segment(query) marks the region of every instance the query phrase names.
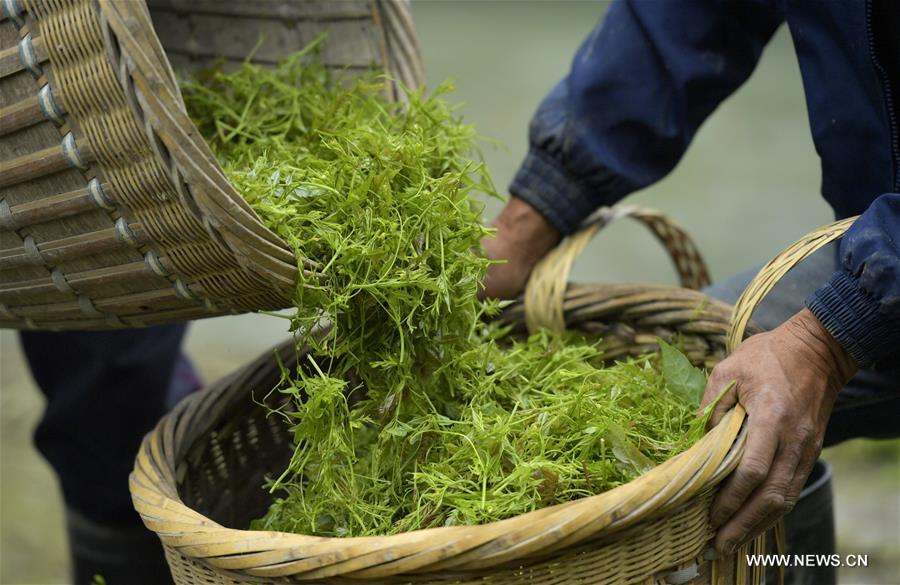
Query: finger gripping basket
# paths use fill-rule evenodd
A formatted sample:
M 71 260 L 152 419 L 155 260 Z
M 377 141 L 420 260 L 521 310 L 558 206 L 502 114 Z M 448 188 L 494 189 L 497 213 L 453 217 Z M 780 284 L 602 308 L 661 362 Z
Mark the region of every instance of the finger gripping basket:
M 323 32 L 328 33 L 322 59 L 333 68 L 367 70 L 378 66 L 406 85 L 416 86 L 423 75 L 407 3 L 396 0 L 301 1 L 151 0 L 149 8 L 139 0 L 0 0 L 0 327 L 52 329 L 92 329 L 147 325 L 232 313 L 289 306 L 299 264 L 285 243 L 268 230 L 226 179 L 213 156 L 185 112 L 171 65 L 191 69 L 223 56 L 227 64 L 239 62 L 252 53 L 255 61 L 269 64 L 305 46 Z
M 734 556 L 710 561 L 706 553 L 714 532 L 707 519 L 712 496 L 722 480 L 738 463 L 745 439 L 744 412 L 739 406 L 690 449 L 627 484 L 601 494 L 550 507 L 486 525 L 433 528 L 383 537 L 333 538 L 244 530 L 251 519 L 263 516 L 270 501 L 261 488 L 264 475 L 284 468 L 292 453 L 290 431 L 278 417 L 267 417 L 267 408 L 256 402 L 267 393 L 277 408 L 279 398 L 268 392 L 280 379 L 279 361 L 294 359 L 295 348 L 288 342 L 277 349 L 278 359 L 271 352 L 229 378 L 181 403 L 143 442 L 131 480 L 133 500 L 146 525 L 161 537 L 176 583 L 402 583 L 567 584 L 762 583 L 762 569 L 744 564 L 744 555 L 766 552 L 765 535 L 740 548 Z M 731 325 L 731 308 L 689 289 L 657 285 L 560 285 L 568 275 L 554 269 L 582 243 L 576 235 L 538 269 L 529 286 L 548 286 L 547 294 L 526 293 L 525 299 L 550 298 L 562 290 L 559 310 L 528 309 L 518 302 L 503 315 L 514 324 L 513 335 L 525 335 L 526 320 L 556 327 L 558 317 L 566 327 L 602 337 L 607 357 L 633 356 L 655 348 L 656 337 L 681 340 L 691 361 L 711 367 L 725 356 L 729 332 L 739 341 L 748 324 Z M 700 260 L 694 268 L 682 271 L 682 279 L 703 273 Z M 676 257 L 682 247 L 669 248 Z

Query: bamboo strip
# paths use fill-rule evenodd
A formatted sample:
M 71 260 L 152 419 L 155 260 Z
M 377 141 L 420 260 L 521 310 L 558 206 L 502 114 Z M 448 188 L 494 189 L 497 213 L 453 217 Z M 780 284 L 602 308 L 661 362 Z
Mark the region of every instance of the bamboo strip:
M 22 266 L 34 265 L 39 266 L 55 266 L 73 259 L 102 253 L 113 249 L 131 246 L 140 246 L 144 240 L 143 231 L 139 224 L 133 224 L 129 226 L 132 242 L 125 241 L 117 230 L 113 228 L 76 236 L 40 243 L 26 243 L 24 248 L 0 250 L 0 270 L 5 270 Z
M 0 49 L 0 79 L 7 77 L 19 72 L 27 70 L 25 64 L 21 58 L 20 53 L 20 49 L 17 44 L 11 47 Z M 36 63 L 40 65 L 47 62 L 48 58 L 45 42 L 42 36 L 33 36 L 31 39 L 31 45 L 33 49 Z
M 86 168 L 93 160 L 93 152 L 88 144 L 71 139 L 69 142 L 0 162 L 0 188 L 6 187 L 72 168 Z
M 45 119 L 41 109 L 39 100 L 37 94 L 10 106 L 0 109 L 0 137 L 30 126 L 35 124 Z
M 98 206 L 87 187 L 77 190 L 71 191 L 10 207 L 10 215 L 4 220 L 0 218 L 0 229 L 17 229 L 76 215 L 97 209 Z

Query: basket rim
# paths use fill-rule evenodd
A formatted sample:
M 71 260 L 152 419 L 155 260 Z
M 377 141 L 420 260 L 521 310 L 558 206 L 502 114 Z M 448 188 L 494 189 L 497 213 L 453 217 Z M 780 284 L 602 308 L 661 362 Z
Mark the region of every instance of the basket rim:
M 183 182 L 198 204 L 197 208 L 204 223 L 218 234 L 243 268 L 263 277 L 277 287 L 283 297 L 288 300 L 297 276 L 297 263 L 288 245 L 262 223 L 261 219 L 227 179 L 218 162 L 187 113 L 170 63 L 152 22 L 145 2 L 119 2 L 112 0 L 98 0 L 101 24 L 107 33 L 108 57 L 116 66 L 118 81 L 127 95 L 133 95 L 136 99 L 128 101 L 153 146 L 166 151 L 157 153 L 165 160 L 171 160 L 169 171 L 173 183 Z
M 469 571 L 551 556 L 570 546 L 595 540 L 660 516 L 715 487 L 737 466 L 746 437 L 745 411 L 739 406 L 729 412 L 717 426 L 707 432 L 695 445 L 630 482 L 600 494 L 532 511 L 512 518 L 479 525 L 428 528 L 387 536 L 334 538 L 266 531 L 244 530 L 222 526 L 185 505 L 177 493 L 175 464 L 186 448 L 212 428 L 213 422 L 207 412 L 215 406 L 241 399 L 240 383 L 264 368 L 273 355 L 268 351 L 251 365 L 223 379 L 214 386 L 183 401 L 144 438 L 130 481 L 134 504 L 146 524 L 166 544 L 220 571 L 236 571 L 241 575 L 265 578 L 284 577 L 306 580 L 338 576 L 362 579 L 377 579 L 396 575 L 454 570 Z M 660 285 L 582 285 L 569 288 L 566 306 L 568 315 L 589 290 L 604 291 L 611 300 L 631 290 L 645 301 L 673 291 L 688 302 L 693 298 L 698 314 L 711 313 L 724 332 L 728 325 L 729 306 L 695 291 Z M 517 322 L 522 320 L 521 300 L 508 312 Z M 295 351 L 291 340 L 276 349 L 283 356 Z
M 188 115 L 167 54 L 158 37 L 145 2 L 121 2 L 114 0 L 98 0 L 101 24 L 106 32 L 108 58 L 116 65 L 117 79 L 127 95 L 136 96 L 129 103 L 153 146 L 163 160 L 170 160 L 169 171 L 173 183 L 183 182 L 187 191 L 197 202 L 196 208 L 209 229 L 219 235 L 242 268 L 263 277 L 276 288 L 285 305 L 290 304 L 299 270 L 310 273 L 312 268 L 306 259 L 298 259 L 286 241 L 264 225 L 261 219 L 226 177 L 220 164 Z M 406 3 L 369 2 L 373 22 L 379 23 L 378 40 L 384 66 L 390 70 L 398 69 L 397 78 L 410 86 L 419 85 L 424 77 L 414 25 Z

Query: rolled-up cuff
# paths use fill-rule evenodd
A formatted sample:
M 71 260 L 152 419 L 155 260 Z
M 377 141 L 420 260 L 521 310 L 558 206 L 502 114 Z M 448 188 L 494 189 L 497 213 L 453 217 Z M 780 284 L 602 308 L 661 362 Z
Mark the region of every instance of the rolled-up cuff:
M 527 202 L 543 215 L 552 225 L 564 235 L 571 234 L 597 207 L 614 203 L 620 198 L 611 196 L 608 201 L 603 200 L 602 195 L 573 179 L 558 162 L 542 151 L 532 148 L 514 177 L 509 189 L 511 194 Z
M 828 281 L 808 298 L 806 304 L 809 309 L 838 342 L 862 366 L 868 366 L 887 356 L 896 354 L 900 346 L 900 323 L 881 312 L 879 303 L 862 290 L 857 279 L 842 270 L 837 270 Z

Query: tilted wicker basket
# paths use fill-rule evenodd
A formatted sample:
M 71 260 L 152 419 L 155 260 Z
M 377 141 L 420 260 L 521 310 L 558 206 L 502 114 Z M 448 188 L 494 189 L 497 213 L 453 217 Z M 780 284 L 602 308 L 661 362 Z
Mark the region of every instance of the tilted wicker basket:
M 239 62 L 252 53 L 254 62 L 271 63 L 303 47 L 323 31 L 328 34 L 322 58 L 327 65 L 343 69 L 382 68 L 397 80 L 413 88 L 423 79 L 419 50 L 406 0 L 282 0 L 150 0 L 149 7 L 141 0 L 0 0 L 0 327 L 40 329 L 93 329 L 149 325 L 230 313 L 289 307 L 299 264 L 286 244 L 268 230 L 227 180 L 185 111 L 172 69 L 205 65 L 217 57 Z
M 259 487 L 265 474 L 284 467 L 291 454 L 289 430 L 250 397 L 261 397 L 278 382 L 280 373 L 271 353 L 204 392 L 185 400 L 143 442 L 130 483 L 134 502 L 146 525 L 161 537 L 176 582 L 180 585 L 258 583 L 425 583 L 565 584 L 762 583 L 762 569 L 745 565 L 744 555 L 766 551 L 766 534 L 739 549 L 734 556 L 708 561 L 705 554 L 713 533 L 708 521 L 709 504 L 720 482 L 738 464 L 745 438 L 744 411 L 738 406 L 692 448 L 625 485 L 607 492 L 486 525 L 434 528 L 385 537 L 357 538 L 325 538 L 281 533 L 243 530 L 252 518 L 262 516 L 270 500 Z M 851 220 L 820 229 L 786 250 L 761 271 L 734 309 L 691 290 L 657 285 L 563 285 L 572 260 L 588 236 L 571 237 L 547 260 L 529 285 L 545 289 L 526 293 L 526 304 L 515 304 L 506 315 L 523 334 L 528 319 L 554 328 L 560 324 L 602 337 L 609 358 L 640 353 L 654 348 L 656 336 L 682 339 L 693 362 L 712 367 L 744 337 L 754 307 L 788 269 L 823 244 L 840 236 Z M 559 299 L 560 310 L 535 311 L 527 303 L 539 299 Z M 277 349 L 282 359 L 290 359 L 296 349 L 288 342 Z M 618 213 L 606 210 L 588 232 Z M 783 547 L 783 533 L 776 529 L 775 539 Z

